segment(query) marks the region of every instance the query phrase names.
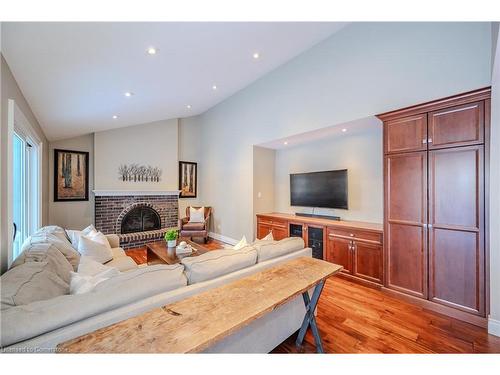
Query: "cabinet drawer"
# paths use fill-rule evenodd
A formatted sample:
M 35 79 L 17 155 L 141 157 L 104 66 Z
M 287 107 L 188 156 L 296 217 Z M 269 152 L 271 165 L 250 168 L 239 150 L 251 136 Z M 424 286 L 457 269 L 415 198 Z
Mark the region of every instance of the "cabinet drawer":
M 257 221 L 258 224 L 271 225 L 272 225 L 272 220 L 269 218 L 261 218 L 259 217 Z
M 272 221 L 272 225 L 276 227 L 278 227 L 287 228 L 288 222 L 284 220 L 277 219 L 273 219 Z
M 357 229 L 348 229 L 328 228 L 328 237 L 334 237 L 354 240 L 365 241 L 371 243 L 382 244 L 382 234 L 380 233 L 364 231 Z

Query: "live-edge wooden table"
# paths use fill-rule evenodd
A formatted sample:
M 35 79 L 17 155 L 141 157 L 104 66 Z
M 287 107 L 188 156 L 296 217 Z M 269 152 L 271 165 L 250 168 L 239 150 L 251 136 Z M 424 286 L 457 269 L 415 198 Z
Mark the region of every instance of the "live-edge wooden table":
M 185 299 L 122 321 L 58 345 L 57 352 L 62 353 L 191 353 L 203 351 L 229 335 L 288 302 L 301 293 L 306 307 L 306 313 L 296 341 L 298 347 L 302 344 L 307 328 L 311 327 L 318 353 L 324 352 L 315 319 L 314 312 L 322 291 L 326 279 L 339 272 L 343 267 L 328 262 L 307 257 L 301 257 Z M 310 299 L 308 292 L 314 286 L 314 291 Z

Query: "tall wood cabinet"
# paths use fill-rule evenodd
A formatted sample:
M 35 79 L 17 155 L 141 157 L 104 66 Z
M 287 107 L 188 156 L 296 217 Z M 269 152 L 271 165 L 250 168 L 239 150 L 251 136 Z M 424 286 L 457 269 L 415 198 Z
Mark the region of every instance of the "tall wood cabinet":
M 488 302 L 486 298 L 487 270 L 485 240 L 485 150 L 488 146 L 487 134 L 489 121 L 490 89 L 488 88 L 384 114 L 378 116 L 384 123 L 384 199 L 385 203 L 384 234 L 385 287 L 400 293 L 423 299 L 454 310 L 482 317 L 486 316 Z

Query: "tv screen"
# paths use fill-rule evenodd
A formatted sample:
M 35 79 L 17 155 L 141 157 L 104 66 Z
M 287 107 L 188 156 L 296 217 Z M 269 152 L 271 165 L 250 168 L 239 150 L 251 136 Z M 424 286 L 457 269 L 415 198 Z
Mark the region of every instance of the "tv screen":
M 290 174 L 291 206 L 297 206 L 312 207 L 333 208 L 348 209 L 347 182 L 347 169 L 342 170 L 326 171 L 308 173 Z

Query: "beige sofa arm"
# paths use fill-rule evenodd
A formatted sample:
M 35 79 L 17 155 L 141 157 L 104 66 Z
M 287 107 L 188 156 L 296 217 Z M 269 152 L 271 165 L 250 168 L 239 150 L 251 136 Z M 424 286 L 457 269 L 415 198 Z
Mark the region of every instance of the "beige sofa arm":
M 106 239 L 107 238 L 109 243 L 111 247 L 112 248 L 116 248 L 120 247 L 119 239 L 118 235 L 114 234 L 110 234 L 106 235 Z

